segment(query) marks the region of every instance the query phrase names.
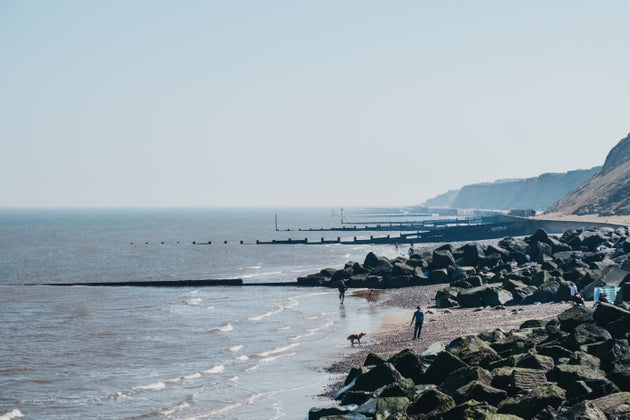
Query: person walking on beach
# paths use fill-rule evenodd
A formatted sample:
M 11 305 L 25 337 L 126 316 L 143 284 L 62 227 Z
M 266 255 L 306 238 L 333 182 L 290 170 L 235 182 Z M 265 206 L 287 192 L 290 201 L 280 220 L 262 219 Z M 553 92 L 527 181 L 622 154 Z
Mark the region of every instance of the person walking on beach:
M 340 303 L 343 304 L 344 302 L 345 294 L 346 289 L 347 291 L 347 287 L 344 281 L 342 280 L 341 280 L 338 285 L 339 297 Z
M 409 325 L 411 325 L 415 322 L 414 333 L 413 340 L 418 339 L 420 339 L 424 318 L 424 314 L 421 310 L 421 306 L 417 306 L 412 318 L 412 319 Z

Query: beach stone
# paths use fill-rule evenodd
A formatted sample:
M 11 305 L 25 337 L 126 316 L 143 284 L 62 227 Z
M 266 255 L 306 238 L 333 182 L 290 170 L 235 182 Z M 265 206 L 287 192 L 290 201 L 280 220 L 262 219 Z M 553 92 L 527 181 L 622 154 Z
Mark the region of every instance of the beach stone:
M 512 300 L 513 298 L 512 294 L 508 291 L 495 284 L 489 284 L 462 290 L 458 293 L 457 298 L 458 303 L 463 307 L 470 308 L 481 306 L 492 306 L 503 305 Z
M 593 315 L 592 311 L 580 306 L 574 306 L 569 309 L 559 314 L 557 317 L 560 323 L 560 327 L 563 331 L 570 332 L 574 329 L 580 324 L 593 322 Z
M 462 360 L 466 364 L 474 366 L 488 367 L 491 363 L 500 359 L 502 359 L 493 348 L 487 343 L 476 336 L 472 335 L 460 337 L 448 343 L 445 349 Z
M 531 419 L 538 413 L 549 406 L 557 410 L 559 406 L 563 403 L 566 397 L 566 392 L 561 388 L 553 384 L 547 384 L 533 388 L 530 392 L 506 399 L 498 407 L 497 413 L 501 413 L 512 414 L 527 419 Z
M 507 397 L 507 392 L 484 383 L 476 381 L 473 381 L 456 390 L 453 394 L 454 399 L 459 404 L 472 399 L 476 401 L 489 403 L 491 405 L 496 406 Z
M 623 392 L 605 396 L 592 400 L 592 403 L 605 414 L 608 419 L 625 419 L 630 418 L 630 392 Z
M 406 412 L 409 415 L 427 414 L 431 412 L 438 411 L 443 412 L 455 407 L 455 402 L 452 397 L 436 389 L 429 389 L 421 394 L 407 407 Z
M 468 365 L 461 360 L 461 359 L 449 352 L 444 350 L 439 352 L 433 361 L 426 370 L 418 383 L 431 384 L 435 384 L 437 385 L 441 383 L 453 372 Z
M 421 356 L 411 349 L 406 349 L 389 358 L 388 362 L 392 364 L 404 377 L 412 379 L 416 383 L 420 383 L 424 370 L 423 364 Z

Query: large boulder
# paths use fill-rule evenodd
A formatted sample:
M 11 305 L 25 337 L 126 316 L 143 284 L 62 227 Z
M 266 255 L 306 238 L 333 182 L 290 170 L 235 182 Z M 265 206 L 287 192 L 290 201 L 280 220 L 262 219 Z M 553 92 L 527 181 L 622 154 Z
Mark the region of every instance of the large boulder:
M 581 306 L 574 306 L 569 309 L 561 313 L 557 317 L 560 323 L 560 328 L 564 331 L 570 332 L 574 329 L 579 325 L 585 323 L 589 323 L 593 322 L 593 312 Z
M 444 349 L 456 356 L 465 363 L 472 366 L 480 366 L 486 368 L 488 368 L 491 363 L 501 359 L 497 352 L 487 343 L 475 335 L 470 335 L 466 336 L 460 337 L 450 342 Z
M 472 399 L 481 402 L 487 402 L 492 405 L 496 406 L 507 397 L 507 392 L 482 382 L 477 381 L 473 381 L 456 390 L 453 395 L 455 401 L 459 404 Z
M 533 388 L 530 392 L 507 399 L 500 404 L 498 408 L 498 413 L 512 414 L 526 419 L 530 419 L 548 406 L 557 410 L 564 401 L 566 397 L 566 391 L 554 384 L 547 384 Z
M 470 308 L 481 306 L 492 306 L 503 305 L 512 300 L 513 298 L 512 294 L 508 291 L 499 286 L 501 284 L 488 284 L 480 286 L 462 290 L 458 293 L 457 298 L 458 303 L 463 307 Z
M 431 268 L 435 270 L 435 269 L 439 269 L 453 267 L 456 265 L 455 260 L 452 253 L 448 250 L 435 250 L 433 253 Z
M 416 383 L 420 383 L 424 370 L 422 359 L 416 352 L 410 349 L 406 349 L 389 358 L 388 362 L 392 364 L 404 377 L 412 379 Z
M 422 393 L 406 408 L 406 413 L 413 416 L 417 415 L 426 414 L 434 411 L 438 411 L 442 412 L 454 407 L 455 407 L 455 402 L 452 397 L 436 389 L 430 389 Z
M 461 360 L 460 358 L 445 350 L 439 352 L 433 361 L 426 370 L 419 383 L 431 384 L 435 384 L 437 385 L 441 383 L 453 372 L 468 365 Z
M 621 392 L 597 398 L 591 402 L 605 414 L 608 419 L 626 419 L 630 418 L 630 392 Z
M 353 390 L 364 391 L 374 391 L 391 383 L 403 382 L 407 381 L 395 368 L 391 363 L 383 363 L 385 364 L 378 365 L 366 372 L 356 377 Z

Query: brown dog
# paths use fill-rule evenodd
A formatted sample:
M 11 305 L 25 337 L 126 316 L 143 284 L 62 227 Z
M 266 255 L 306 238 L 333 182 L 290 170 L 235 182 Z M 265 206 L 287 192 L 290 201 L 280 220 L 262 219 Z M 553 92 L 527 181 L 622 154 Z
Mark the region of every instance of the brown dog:
M 358 334 L 352 334 L 347 337 L 347 340 L 350 340 L 352 345 L 353 344 L 354 344 L 355 339 L 360 345 L 360 340 L 364 335 L 365 337 L 366 333 L 362 332 Z

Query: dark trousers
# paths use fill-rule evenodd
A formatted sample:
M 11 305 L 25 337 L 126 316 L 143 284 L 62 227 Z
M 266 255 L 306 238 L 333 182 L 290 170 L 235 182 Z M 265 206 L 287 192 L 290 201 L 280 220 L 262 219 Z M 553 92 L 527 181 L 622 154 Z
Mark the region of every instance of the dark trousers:
M 422 328 L 423 323 L 415 323 L 414 334 L 413 340 L 417 338 L 420 339 Z

